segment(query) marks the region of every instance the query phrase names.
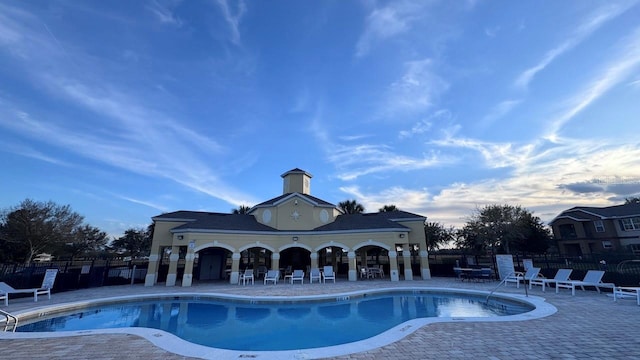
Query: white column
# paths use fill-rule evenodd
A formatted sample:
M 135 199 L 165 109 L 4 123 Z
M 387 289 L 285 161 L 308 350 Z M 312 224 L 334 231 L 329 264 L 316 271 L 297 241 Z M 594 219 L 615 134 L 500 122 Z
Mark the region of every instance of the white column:
M 357 274 L 358 276 L 357 270 L 356 257 L 356 253 L 353 251 L 349 251 L 348 254 L 349 269 L 348 272 L 348 280 L 351 281 L 357 281 Z
M 176 282 L 177 274 L 177 265 L 179 258 L 179 249 L 176 245 L 172 248 L 172 252 L 169 258 L 170 259 L 169 270 L 166 281 L 166 286 L 175 286 Z
M 421 276 L 423 280 L 430 279 L 431 277 L 428 258 L 428 253 L 426 250 L 422 250 L 419 252 L 420 256 L 421 272 Z
M 189 287 L 192 285 L 193 273 L 193 267 L 195 258 L 195 254 L 191 248 L 189 248 L 188 252 L 185 256 L 185 268 L 182 280 L 182 286 L 185 287 Z
M 157 280 L 158 268 L 158 264 L 160 257 L 160 255 L 152 253 L 149 257 L 149 263 L 147 273 L 145 277 L 145 286 L 154 286 Z
M 403 250 L 402 255 L 403 255 L 404 269 L 404 276 L 406 281 L 413 280 L 413 275 L 411 265 L 411 254 L 410 250 Z
M 399 274 L 397 256 L 397 252 L 395 251 L 389 251 L 388 253 L 390 265 L 390 277 L 391 281 L 399 281 Z
M 238 284 L 239 280 L 239 265 L 241 257 L 241 254 L 238 252 L 234 252 L 232 255 L 232 268 L 231 270 L 229 283 L 232 284 Z

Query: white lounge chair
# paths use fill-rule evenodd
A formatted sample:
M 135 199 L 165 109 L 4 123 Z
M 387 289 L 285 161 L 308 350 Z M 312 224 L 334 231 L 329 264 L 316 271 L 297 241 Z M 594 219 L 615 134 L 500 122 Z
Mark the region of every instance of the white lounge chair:
M 535 278 L 539 277 L 540 268 L 534 267 L 530 267 L 524 274 L 521 272 L 515 272 L 511 274 L 503 279 L 505 285 L 510 282 L 516 283 L 516 287 L 519 288 L 520 282 L 524 282 L 529 281 Z
M 529 289 L 531 289 L 533 285 L 539 285 L 542 287 L 542 291 L 545 292 L 545 287 L 553 283 L 557 283 L 559 281 L 570 281 L 570 276 L 573 270 L 571 269 L 558 269 L 554 277 L 550 279 L 538 277 L 530 280 L 529 283 Z
M 268 282 L 272 282 L 274 285 L 277 284 L 279 277 L 279 270 L 268 270 L 264 278 L 264 282 L 265 286 Z
M 586 274 L 583 280 L 576 280 L 560 281 L 556 282 L 556 293 L 558 293 L 560 288 L 566 288 L 572 290 L 572 296 L 576 295 L 575 294 L 575 287 L 580 286 L 584 292 L 584 286 L 593 286 L 600 294 L 600 287 L 614 288 L 616 286 L 612 283 L 603 283 L 602 278 L 605 272 L 598 270 L 589 270 Z
M 240 275 L 239 284 L 241 281 L 243 285 L 246 285 L 247 282 L 251 281 L 251 284 L 254 284 L 254 273 L 253 269 L 245 269 L 245 271 Z
M 296 281 L 300 281 L 301 284 L 305 283 L 304 282 L 304 271 L 302 270 L 294 270 L 291 277 L 291 284 L 292 284 Z
M 619 287 L 615 286 L 613 290 L 613 295 L 614 301 L 617 301 L 617 299 L 623 299 L 636 298 L 637 302 L 637 306 L 638 304 L 640 307 L 640 287 Z
M 333 266 L 329 265 L 328 266 L 324 266 L 323 271 L 323 282 L 327 283 L 326 282 L 326 280 L 333 280 L 334 284 L 335 282 L 335 274 L 333 270 Z
M 0 282 L 0 299 L 4 299 L 5 306 L 8 306 L 9 296 L 11 294 L 28 293 L 32 293 L 34 297 L 34 302 L 37 302 L 38 298 L 38 295 L 47 295 L 49 300 L 51 297 L 51 290 L 55 281 L 57 275 L 58 269 L 47 269 L 41 287 L 37 288 L 23 289 L 16 289 L 9 285 L 3 282 Z
M 309 273 L 310 279 L 310 283 L 313 283 L 314 280 L 317 280 L 319 284 L 320 283 L 322 282 L 321 278 L 321 274 L 319 269 L 317 268 L 311 268 Z

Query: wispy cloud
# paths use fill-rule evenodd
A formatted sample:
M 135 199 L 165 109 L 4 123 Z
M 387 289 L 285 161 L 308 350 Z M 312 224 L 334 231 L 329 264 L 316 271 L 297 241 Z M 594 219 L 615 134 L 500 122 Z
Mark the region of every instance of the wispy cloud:
M 364 31 L 356 45 L 355 57 L 361 57 L 365 56 L 370 52 L 372 47 L 377 43 L 388 39 L 409 31 L 413 22 L 418 20 L 420 12 L 419 9 L 424 6 L 426 2 L 395 1 L 390 3 L 386 6 L 381 8 L 375 8 L 367 17 Z
M 446 122 L 450 122 L 452 118 L 452 114 L 449 110 L 441 109 L 428 116 L 427 118 L 421 120 L 414 124 L 410 130 L 403 130 L 399 132 L 399 138 L 401 139 L 408 138 L 421 134 L 428 132 L 432 129 L 435 123 L 442 125 L 441 123 Z
M 310 121 L 309 131 L 316 139 L 318 144 L 322 146 L 328 160 L 338 168 L 337 178 L 347 181 L 355 180 L 360 177 L 372 174 L 394 171 L 399 171 L 403 172 L 433 167 L 446 163 L 453 163 L 453 158 L 441 157 L 436 154 L 425 154 L 421 157 L 412 157 L 399 154 L 393 151 L 392 146 L 381 144 L 353 143 L 364 138 L 360 134 L 352 136 L 342 135 L 339 139 L 349 144 L 341 143 L 333 139 L 331 134 L 324 125 L 322 106 L 318 106 Z
M 549 65 L 558 57 L 575 47 L 587 38 L 594 32 L 609 21 L 614 19 L 626 11 L 631 7 L 636 5 L 635 1 L 625 3 L 608 3 L 598 9 L 584 22 L 578 27 L 568 39 L 546 53 L 540 62 L 520 74 L 515 81 L 515 85 L 520 88 L 527 88 L 529 84 L 533 79 L 537 73 L 543 70 Z
M 330 161 L 339 167 L 339 171 L 338 178 L 346 181 L 350 181 L 370 174 L 392 172 L 406 172 L 433 167 L 451 162 L 435 154 L 424 154 L 423 158 L 415 157 L 411 157 L 395 153 L 390 148 L 386 146 L 366 144 L 352 146 L 337 146 L 334 153 L 328 156 Z
M 519 99 L 517 100 L 505 100 L 499 103 L 491 109 L 489 113 L 483 117 L 481 121 L 477 124 L 481 127 L 485 128 L 489 126 L 499 119 L 510 113 L 513 108 L 514 108 L 523 101 Z
M 124 200 L 137 204 L 146 206 L 162 212 L 166 212 L 170 210 L 168 207 L 161 205 L 157 204 L 153 202 L 142 200 L 137 199 L 122 195 L 114 194 L 113 195 Z
M 388 98 L 383 111 L 387 116 L 392 117 L 397 121 L 397 115 L 406 114 L 419 114 L 423 113 L 432 107 L 436 102 L 439 96 L 449 88 L 449 83 L 436 73 L 434 62 L 430 59 L 423 59 L 425 60 L 412 61 L 405 63 L 405 71 L 402 78 L 390 85 Z
M 220 8 L 223 14 L 225 20 L 228 24 L 230 28 L 231 34 L 230 39 L 233 44 L 238 45 L 241 43 L 241 38 L 239 29 L 241 20 L 247 10 L 246 3 L 242 0 L 230 2 L 227 0 L 216 0 L 216 2 Z M 232 8 L 231 4 L 235 5 L 235 12 Z
M 157 1 L 151 1 L 150 3 L 146 4 L 146 8 L 162 23 L 179 27 L 181 27 L 183 24 L 182 20 L 175 15 L 172 11 L 170 5 L 164 5 Z
M 501 28 L 500 26 L 496 26 L 494 27 L 487 27 L 484 29 L 485 33 L 488 37 L 495 38 L 500 30 Z
M 610 205 L 618 203 L 623 199 L 638 192 L 640 188 L 640 145 L 586 140 L 566 139 L 562 144 L 544 143 L 519 146 L 521 156 L 508 155 L 502 160 L 493 159 L 486 166 L 494 166 L 500 163 L 508 164 L 510 168 L 506 175 L 478 179 L 468 182 L 457 182 L 416 189 L 395 186 L 379 192 L 368 193 L 355 186 L 346 186 L 339 189 L 364 204 L 369 211 L 375 211 L 384 204 L 399 204 L 405 210 L 427 215 L 430 221 L 438 221 L 447 225 L 462 226 L 476 208 L 491 204 L 505 204 L 520 205 L 534 212 L 545 221 L 549 221 L 561 211 L 577 205 L 588 206 L 606 206 L 602 198 L 609 199 Z M 500 148 L 501 144 L 480 144 L 476 141 L 453 142 L 464 148 L 469 148 L 485 156 L 492 149 Z M 589 184 L 587 188 L 578 184 Z
M 18 34 L 22 40 L 13 43 L 11 53 L 17 68 L 29 69 L 29 80 L 36 87 L 63 102 L 72 109 L 90 111 L 84 120 L 67 121 L 65 116 L 48 114 L 44 111 L 26 110 L 24 105 L 4 99 L 0 119 L 0 127 L 24 137 L 61 148 L 87 158 L 138 174 L 168 179 L 184 186 L 220 199 L 234 205 L 257 202 L 252 197 L 225 183 L 219 177 L 230 160 L 224 146 L 198 129 L 191 128 L 183 119 L 177 119 L 158 110 L 152 105 L 152 101 L 129 87 L 127 82 L 117 78 L 101 76 L 100 72 L 83 72 L 67 58 L 79 59 L 78 63 L 90 68 L 101 69 L 107 65 L 71 47 L 64 48 L 64 39 L 56 38 L 35 18 L 29 14 L 2 9 L 0 16 L 7 13 L 13 14 L 9 22 L 0 22 L 0 32 L 7 34 Z M 25 156 L 36 157 L 38 153 L 22 151 Z M 55 162 L 54 158 L 39 157 L 44 161 Z M 14 39 L 6 34 L 3 39 Z
M 550 123 L 547 132 L 546 138 L 552 141 L 557 141 L 558 137 L 558 133 L 564 125 L 578 114 L 612 88 L 626 79 L 629 74 L 640 65 L 640 27 L 635 29 L 633 33 L 623 41 L 618 54 L 613 56 L 613 60 L 604 66 L 599 75 L 571 98 L 566 101 L 566 108 L 558 115 L 554 117 Z
M 2 144 L 6 151 L 19 155 L 24 157 L 31 158 L 42 161 L 48 163 L 56 165 L 68 167 L 72 166 L 71 164 L 58 158 L 45 154 L 35 149 L 30 146 L 20 144 L 12 143 L 6 143 L 0 142 L 0 146 Z M 0 104 L 2 104 L 1 100 Z
M 482 156 L 487 167 L 492 168 L 512 167 L 523 163 L 530 155 L 536 146 L 531 144 L 517 145 L 510 143 L 493 143 L 474 139 L 464 138 L 449 137 L 443 139 L 430 141 L 429 143 L 436 146 L 472 150 Z

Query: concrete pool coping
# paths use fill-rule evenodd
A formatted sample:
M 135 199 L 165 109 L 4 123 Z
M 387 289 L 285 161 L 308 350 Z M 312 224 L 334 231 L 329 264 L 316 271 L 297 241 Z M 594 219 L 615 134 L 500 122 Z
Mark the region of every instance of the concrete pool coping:
M 345 344 L 326 347 L 294 350 L 270 351 L 242 351 L 213 348 L 192 343 L 164 331 L 156 329 L 131 327 L 132 328 L 103 329 L 59 332 L 21 333 L 0 333 L 0 339 L 21 339 L 60 338 L 78 336 L 117 334 L 129 334 L 142 337 L 159 348 L 178 355 L 206 359 L 228 359 L 251 358 L 267 360 L 276 359 L 313 359 L 354 354 L 371 350 L 400 341 L 417 330 L 431 324 L 451 322 L 461 323 L 470 322 L 494 322 L 523 321 L 542 318 L 553 314 L 558 310 L 541 297 L 532 295 L 526 296 L 518 294 L 495 292 L 490 297 L 530 304 L 535 309 L 522 314 L 491 317 L 460 317 L 418 318 L 400 324 L 380 334 L 367 339 Z M 22 319 L 26 318 L 31 320 L 48 316 L 63 311 L 84 309 L 91 306 L 139 300 L 187 298 L 209 298 L 246 301 L 257 301 L 296 302 L 332 300 L 393 292 L 439 293 L 482 296 L 489 295 L 490 291 L 453 288 L 414 286 L 397 286 L 324 294 L 289 296 L 284 301 L 283 296 L 261 296 L 206 292 L 174 292 L 130 295 L 101 298 L 43 306 L 24 310 L 13 314 Z

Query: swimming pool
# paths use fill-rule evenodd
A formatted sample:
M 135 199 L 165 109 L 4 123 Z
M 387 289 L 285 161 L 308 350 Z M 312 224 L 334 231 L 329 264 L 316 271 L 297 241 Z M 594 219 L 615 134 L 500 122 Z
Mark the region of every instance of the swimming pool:
M 22 317 L 19 332 L 54 332 L 60 336 L 61 332 L 80 333 L 123 330 L 134 333 L 148 333 L 156 329 L 173 334 L 191 343 L 205 347 L 240 352 L 271 352 L 304 351 L 311 354 L 314 349 L 323 349 L 322 356 L 328 356 L 327 350 L 342 348 L 342 354 L 361 350 L 362 344 L 370 343 L 364 347 L 378 347 L 405 336 L 424 324 L 443 321 L 518 320 L 531 317 L 540 307 L 530 302 L 503 296 L 492 296 L 489 306 L 485 306 L 486 293 L 444 289 L 429 290 L 421 289 L 382 289 L 345 294 L 301 297 L 288 301 L 273 297 L 249 298 L 225 296 L 181 295 L 142 297 L 129 297 L 118 299 L 107 299 L 98 303 L 84 303 L 63 307 L 59 306 Z M 73 310 L 70 314 L 64 313 L 70 306 Z M 153 336 L 157 339 L 159 335 L 156 330 Z M 98 328 L 112 330 L 89 330 Z M 171 349 L 183 355 L 190 355 Z

